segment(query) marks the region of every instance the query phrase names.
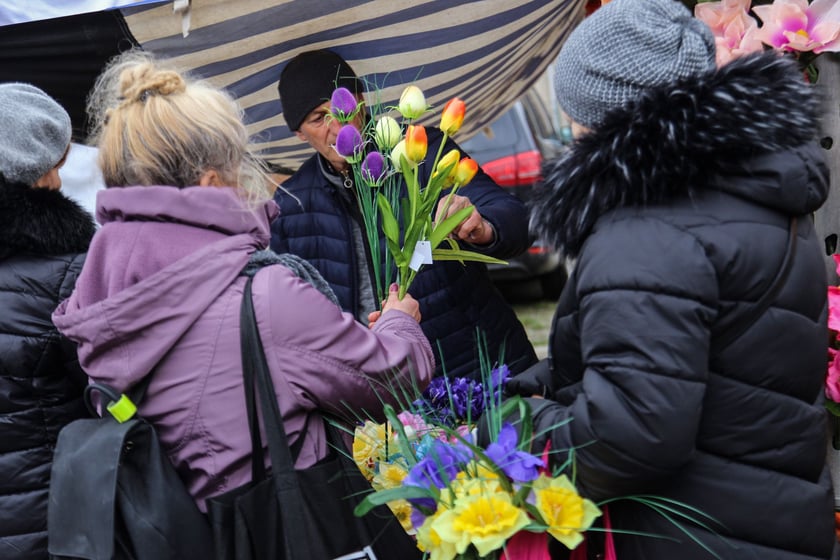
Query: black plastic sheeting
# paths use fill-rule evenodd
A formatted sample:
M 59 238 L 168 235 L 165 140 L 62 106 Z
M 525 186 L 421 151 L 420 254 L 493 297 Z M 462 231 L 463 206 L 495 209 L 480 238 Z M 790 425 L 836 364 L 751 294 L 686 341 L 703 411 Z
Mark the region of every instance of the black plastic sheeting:
M 70 114 L 73 125 L 73 141 L 83 142 L 87 134 L 85 106 L 87 96 L 106 62 L 119 53 L 137 46 L 137 42 L 130 33 L 121 14 L 117 9 L 12 25 L 0 27 L 0 82 L 14 81 L 31 83 L 53 96 Z

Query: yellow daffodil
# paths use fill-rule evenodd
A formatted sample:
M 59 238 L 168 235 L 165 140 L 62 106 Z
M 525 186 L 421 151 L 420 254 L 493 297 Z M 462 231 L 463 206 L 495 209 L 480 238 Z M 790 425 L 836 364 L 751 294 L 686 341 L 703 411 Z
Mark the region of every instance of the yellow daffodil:
M 429 553 L 429 560 L 451 560 L 455 558 L 457 551 L 453 543 L 442 540 L 435 527 L 439 517 L 448 510 L 444 507 L 439 506 L 437 511 L 426 519 L 421 527 L 417 528 L 416 536 L 418 548 L 422 551 Z
M 415 530 L 412 525 L 411 520 L 412 505 L 406 500 L 398 500 L 396 501 L 388 502 L 388 506 L 403 528 L 408 534 L 415 534 Z
M 384 445 L 386 434 L 385 425 L 367 421 L 364 425 L 356 428 L 353 441 L 353 458 L 360 470 L 370 482 L 375 474 L 375 465 L 380 459 L 381 449 Z
M 482 493 L 465 496 L 459 499 L 454 509 L 441 512 L 434 521 L 431 528 L 443 543 L 453 544 L 457 553 L 463 554 L 471 544 L 481 556 L 486 555 L 490 552 L 502 548 L 507 540 L 531 522 L 524 511 L 513 504 L 508 494 L 501 492 L 499 493 Z
M 581 497 L 565 475 L 555 478 L 551 478 L 541 474 L 538 479 L 534 481 L 532 487 L 536 502 L 536 507 L 548 528 L 548 533 L 560 542 L 570 549 L 574 549 L 583 539 L 582 533 L 590 527 L 593 522 L 601 513 L 598 507 L 592 502 Z
M 404 89 L 400 97 L 398 106 L 398 110 L 405 119 L 415 119 L 422 115 L 428 108 L 425 97 L 421 89 L 414 85 L 410 85 Z
M 373 477 L 372 483 L 375 489 L 383 489 L 399 487 L 406 476 L 408 472 L 403 465 L 396 463 L 386 463 L 382 462 L 379 466 L 379 473 Z

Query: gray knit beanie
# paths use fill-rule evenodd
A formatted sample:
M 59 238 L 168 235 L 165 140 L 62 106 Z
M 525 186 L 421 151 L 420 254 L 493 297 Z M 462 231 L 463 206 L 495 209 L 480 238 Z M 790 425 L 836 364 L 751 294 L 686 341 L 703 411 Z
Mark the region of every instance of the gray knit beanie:
M 614 0 L 595 11 L 574 30 L 562 48 L 556 63 L 555 90 L 559 103 L 572 120 L 590 129 L 598 128 L 607 113 L 638 97 L 643 90 L 671 83 L 683 78 L 702 74 L 715 68 L 715 41 L 710 29 L 702 22 L 694 17 L 684 5 L 674 0 Z
M 42 176 L 59 163 L 70 143 L 72 130 L 70 117 L 64 108 L 42 90 L 29 84 L 19 83 L 0 84 L 0 173 L 6 182 L 32 185 Z

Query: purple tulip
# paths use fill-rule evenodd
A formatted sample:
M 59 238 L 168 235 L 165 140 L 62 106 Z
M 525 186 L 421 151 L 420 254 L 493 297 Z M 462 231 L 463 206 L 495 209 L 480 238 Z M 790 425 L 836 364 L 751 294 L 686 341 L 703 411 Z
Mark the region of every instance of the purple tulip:
M 350 119 L 357 109 L 358 101 L 352 92 L 345 87 L 340 87 L 333 91 L 331 98 L 331 111 L 341 122 L 345 122 Z
M 358 161 L 361 152 L 362 144 L 362 138 L 358 129 L 354 126 L 349 124 L 343 126 L 339 131 L 337 135 L 335 146 L 336 151 L 343 157 L 352 162 Z
M 385 160 L 381 153 L 373 151 L 366 156 L 361 166 L 361 174 L 364 181 L 371 185 L 378 185 L 385 175 Z

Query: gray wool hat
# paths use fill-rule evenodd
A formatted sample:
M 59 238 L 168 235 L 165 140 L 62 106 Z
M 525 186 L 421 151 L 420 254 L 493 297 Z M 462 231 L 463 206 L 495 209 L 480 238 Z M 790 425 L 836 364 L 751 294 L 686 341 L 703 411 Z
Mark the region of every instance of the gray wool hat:
M 674 82 L 680 79 L 704 73 L 715 68 L 715 42 L 711 30 L 681 3 L 674 0 L 614 0 L 595 11 L 573 31 L 562 48 L 556 63 L 555 90 L 559 104 L 572 120 L 590 129 L 598 128 L 607 113 L 638 97 L 644 90 Z
M 70 118 L 66 110 L 47 94 L 35 86 L 23 83 L 0 83 L 0 173 L 7 182 L 31 185 L 56 165 L 64 155 L 70 143 L 72 130 Z

